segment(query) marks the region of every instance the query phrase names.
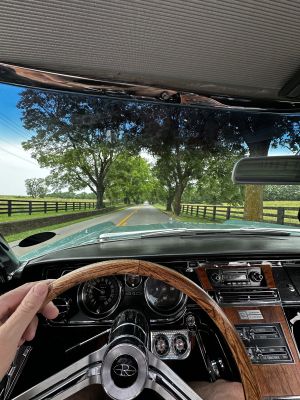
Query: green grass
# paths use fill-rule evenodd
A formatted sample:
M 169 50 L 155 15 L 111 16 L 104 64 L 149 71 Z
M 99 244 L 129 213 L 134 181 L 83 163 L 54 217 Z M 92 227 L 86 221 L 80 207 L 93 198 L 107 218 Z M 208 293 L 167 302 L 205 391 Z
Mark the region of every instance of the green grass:
M 267 207 L 297 207 L 297 210 L 285 210 L 285 218 L 284 220 L 285 224 L 300 225 L 297 219 L 289 218 L 289 216 L 297 216 L 300 205 L 300 201 L 264 201 L 264 213 L 271 214 L 273 215 L 264 216 L 264 222 L 271 222 L 276 223 L 277 219 L 277 210 L 267 209 Z M 224 222 L 226 218 L 225 214 L 226 208 L 229 204 L 222 203 L 224 204 L 219 204 L 218 211 L 222 211 L 225 215 L 216 215 L 216 218 L 213 222 L 212 217 L 212 209 L 207 209 L 206 218 L 203 218 L 201 209 L 199 217 L 194 215 L 186 214 L 181 214 L 180 216 L 176 216 L 171 212 L 168 213 L 169 216 L 179 221 L 186 222 L 210 223 L 215 222 Z M 236 219 L 243 220 L 243 214 L 239 214 L 244 210 L 231 206 L 231 219 Z M 154 206 L 163 211 L 164 211 L 166 206 L 159 204 Z M 235 210 L 238 213 L 234 214 Z M 201 205 L 207 205 L 206 203 Z M 222 210 L 222 206 L 224 207 Z
M 40 228 L 29 230 L 22 232 L 10 235 L 5 236 L 5 238 L 9 243 L 14 241 L 21 240 L 26 237 L 31 235 L 34 234 L 42 232 L 55 230 L 70 225 L 87 220 L 94 218 L 95 218 L 95 216 L 92 216 L 88 217 L 82 218 L 67 222 L 56 224 L 51 225 Z
M 48 201 L 71 202 L 75 201 L 90 202 L 96 202 L 96 199 L 90 199 L 70 198 L 61 198 L 51 197 L 35 198 L 28 196 L 5 195 L 4 195 L 0 195 L 0 200 L 20 200 L 31 201 L 29 200 L 36 201 Z
M 20 240 L 30 235 L 37 233 L 54 230 L 77 223 L 88 220 L 99 217 L 94 215 L 92 216 L 88 216 L 83 218 L 79 218 L 75 220 L 72 221 L 55 224 L 51 224 L 40 228 L 32 229 L 18 233 L 4 236 L 8 242 L 11 242 L 19 240 Z M 120 211 L 126 207 L 123 206 L 117 206 L 115 210 L 107 212 L 108 213 L 99 214 L 99 216 L 106 215 L 104 214 L 108 214 L 111 212 Z
M 10 217 L 6 215 L 0 215 L 0 223 L 3 222 L 9 222 L 23 220 L 32 220 L 32 219 L 48 217 L 55 216 L 70 214 L 72 214 L 80 212 L 89 211 L 87 208 L 87 210 L 81 209 L 83 210 L 69 211 L 61 211 L 57 212 L 53 211 L 45 213 L 44 212 L 40 212 L 34 213 L 31 215 L 23 213 L 19 213 L 13 214 Z M 92 211 L 92 210 L 93 209 L 89 210 Z

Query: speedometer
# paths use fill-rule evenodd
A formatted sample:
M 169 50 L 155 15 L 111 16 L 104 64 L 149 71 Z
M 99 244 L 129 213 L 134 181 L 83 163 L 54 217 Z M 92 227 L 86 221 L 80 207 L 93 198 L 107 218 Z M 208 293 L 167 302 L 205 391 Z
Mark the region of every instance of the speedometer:
M 121 298 L 121 286 L 119 281 L 114 277 L 101 277 L 88 281 L 81 286 L 79 290 L 79 303 L 81 307 L 87 314 L 97 318 L 103 318 L 111 314 L 115 310 L 119 303 Z
M 182 292 L 167 284 L 161 281 L 150 278 L 148 278 L 145 283 L 145 298 L 150 308 L 154 311 L 159 314 L 166 315 L 172 315 L 176 314 L 182 310 L 186 302 L 186 296 Z

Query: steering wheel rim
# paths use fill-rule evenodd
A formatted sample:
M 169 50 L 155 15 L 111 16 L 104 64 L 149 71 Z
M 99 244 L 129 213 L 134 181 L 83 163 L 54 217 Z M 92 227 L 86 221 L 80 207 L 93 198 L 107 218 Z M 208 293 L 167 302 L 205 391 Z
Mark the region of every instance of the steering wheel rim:
M 215 323 L 225 338 L 231 351 L 237 365 L 240 375 L 246 400 L 259 400 L 261 397 L 259 388 L 257 384 L 252 366 L 243 344 L 239 336 L 234 327 L 218 304 L 201 288 L 185 276 L 176 271 L 156 263 L 142 260 L 128 259 L 119 259 L 93 263 L 75 270 L 49 283 L 49 289 L 45 304 L 71 288 L 86 281 L 100 277 L 115 275 L 133 274 L 150 277 L 164 282 L 172 286 L 181 291 L 193 300 L 198 306 L 202 308 Z

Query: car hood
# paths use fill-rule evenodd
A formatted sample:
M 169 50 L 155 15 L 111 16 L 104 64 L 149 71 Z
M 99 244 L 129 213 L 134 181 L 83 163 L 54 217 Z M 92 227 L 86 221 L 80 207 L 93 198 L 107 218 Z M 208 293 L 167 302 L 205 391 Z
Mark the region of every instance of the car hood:
M 285 229 L 293 230 L 293 227 L 289 227 L 282 225 L 275 225 L 270 223 L 243 221 L 237 221 L 231 220 L 223 223 L 193 223 L 172 221 L 172 222 L 161 224 L 153 224 L 129 226 L 118 227 L 111 222 L 98 224 L 61 239 L 58 239 L 59 235 L 47 245 L 33 249 L 19 258 L 21 262 L 27 261 L 55 251 L 67 248 L 80 246 L 99 241 L 102 235 L 107 239 L 110 235 L 114 238 L 118 236 L 124 239 L 131 237 L 134 232 L 139 233 L 155 231 L 179 229 L 204 229 L 209 231 L 213 230 L 228 229 L 228 230 L 244 228 L 262 228 Z

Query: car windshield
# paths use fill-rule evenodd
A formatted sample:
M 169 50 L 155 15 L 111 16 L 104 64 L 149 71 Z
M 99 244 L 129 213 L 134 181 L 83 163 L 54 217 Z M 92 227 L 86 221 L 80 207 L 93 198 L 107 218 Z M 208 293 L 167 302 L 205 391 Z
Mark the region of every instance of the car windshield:
M 128 232 L 191 228 L 212 229 L 249 227 L 296 230 L 299 226 L 300 189 L 297 185 L 274 186 L 270 185 L 234 185 L 231 177 L 234 164 L 243 157 L 300 154 L 300 116 L 223 107 L 215 101 L 205 106 L 181 105 L 112 98 L 19 87 L 2 84 L 0 88 L 0 196 L 0 231 L 13 246 L 21 239 L 31 234 L 49 230 L 59 233 L 64 246 L 70 245 L 67 240 L 71 235 L 79 244 L 80 232 L 86 232 L 86 239 L 94 240 L 110 232 L 123 234 Z

